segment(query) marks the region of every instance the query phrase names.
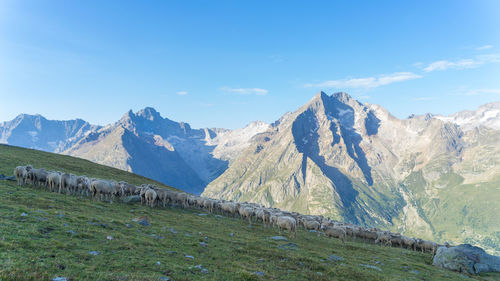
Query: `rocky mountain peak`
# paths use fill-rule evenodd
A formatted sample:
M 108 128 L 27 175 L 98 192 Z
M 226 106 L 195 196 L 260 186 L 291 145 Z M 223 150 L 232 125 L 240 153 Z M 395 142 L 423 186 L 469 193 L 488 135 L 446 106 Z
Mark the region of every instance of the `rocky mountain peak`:
M 160 114 L 154 108 L 150 107 L 147 107 L 143 109 L 138 111 L 136 114 L 137 117 L 139 117 L 152 121 L 160 120 L 163 119 Z

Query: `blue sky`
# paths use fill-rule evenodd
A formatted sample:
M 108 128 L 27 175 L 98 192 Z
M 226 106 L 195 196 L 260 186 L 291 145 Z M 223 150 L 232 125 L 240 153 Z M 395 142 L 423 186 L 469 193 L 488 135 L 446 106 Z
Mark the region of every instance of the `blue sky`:
M 404 118 L 413 113 L 420 114 L 428 112 L 446 114 L 466 109 L 473 109 L 482 104 L 500 100 L 500 1 L 179 1 L 20 1 L 2 0 L 0 4 L 0 121 L 10 120 L 20 113 L 39 113 L 50 119 L 65 119 L 82 118 L 96 124 L 105 124 L 116 121 L 129 109 L 137 110 L 152 105 L 166 118 L 188 122 L 194 127 L 215 127 L 238 128 L 254 120 L 272 122 L 288 111 L 296 110 L 320 90 L 330 93 L 344 90 L 362 102 L 381 104 L 399 118 Z

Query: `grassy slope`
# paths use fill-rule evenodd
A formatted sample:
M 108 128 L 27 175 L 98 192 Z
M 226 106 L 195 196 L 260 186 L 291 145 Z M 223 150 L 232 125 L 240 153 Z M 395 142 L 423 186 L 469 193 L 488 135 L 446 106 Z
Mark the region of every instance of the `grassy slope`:
M 290 241 L 298 245 L 298 250 L 283 250 L 276 247 L 288 242 L 269 241 L 268 237 L 279 234 L 277 230 L 265 228 L 259 224 L 250 227 L 239 219 L 212 215 L 200 216 L 198 210 L 164 209 L 116 203 L 96 203 L 89 199 L 52 193 L 27 186 L 17 187 L 14 182 L 0 181 L 0 280 L 46 280 L 60 275 L 76 280 L 157 280 L 162 276 L 169 276 L 175 280 L 330 280 L 334 278 L 342 280 L 421 280 L 462 280 L 462 275 L 435 268 L 431 264 L 431 255 L 395 248 L 382 247 L 358 242 L 348 242 L 345 247 L 336 239 L 328 239 L 302 230 Z M 141 177 L 79 159 L 20 148 L 0 146 L 0 173 L 10 175 L 16 165 L 30 163 L 35 166 L 138 183 L 149 181 Z M 135 223 L 131 219 L 144 215 L 150 218 L 152 226 L 147 228 Z M 343 262 L 327 261 L 330 253 L 346 258 Z M 474 278 L 490 280 L 500 277 L 497 273 Z M 365 264 L 380 266 L 383 272 L 359 266 Z M 201 264 L 209 272 L 205 275 L 195 266 Z M 265 277 L 259 277 L 252 272 L 262 271 Z M 88 251 L 99 251 L 99 256 L 90 255 Z M 195 260 L 187 259 L 184 255 L 192 255 Z M 199 242 L 206 242 L 208 246 L 204 247 Z M 113 240 L 107 240 L 106 236 L 113 236 Z M 411 272 L 418 269 L 418 275 Z M 177 233 L 170 232 L 172 227 Z

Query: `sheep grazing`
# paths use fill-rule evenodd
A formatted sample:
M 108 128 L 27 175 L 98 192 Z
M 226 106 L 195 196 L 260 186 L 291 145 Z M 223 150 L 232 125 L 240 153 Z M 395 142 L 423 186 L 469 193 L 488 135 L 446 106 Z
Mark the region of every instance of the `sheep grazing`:
M 436 242 L 421 239 L 417 239 L 416 244 L 416 248 L 417 246 L 420 250 L 421 248 L 422 253 L 427 252 L 429 252 L 435 255 L 437 250 L 437 243 L 434 243 Z
M 94 198 L 98 201 L 100 201 L 102 195 L 106 200 L 106 197 L 112 202 L 113 193 L 116 192 L 116 189 L 112 182 L 104 180 L 93 180 L 90 185 L 90 189 L 93 194 Z
M 237 213 L 239 204 L 238 203 L 226 202 L 221 204 L 221 210 L 226 213 L 229 214 L 231 214 L 234 218 Z
M 32 169 L 33 173 L 33 183 L 34 185 L 39 187 L 42 186 L 46 186 L 48 172 L 44 169 L 42 168 L 39 169 Z
M 136 191 L 137 187 L 138 186 L 133 185 L 123 181 L 120 181 L 119 183 L 123 189 L 124 193 L 124 195 L 129 196 L 134 195 Z
M 307 220 L 303 221 L 304 228 L 307 230 L 314 230 L 318 231 L 320 229 L 321 225 L 320 223 L 314 220 Z
M 375 244 L 379 244 L 379 242 L 382 246 L 382 244 L 386 246 L 392 246 L 391 236 L 390 233 L 386 232 L 377 232 L 377 237 L 375 241 Z
M 157 197 L 157 194 L 155 190 L 150 188 L 151 189 L 146 190 L 145 195 L 146 200 L 146 204 L 148 205 L 152 208 L 154 207 L 155 201 Z
M 157 190 L 156 189 L 157 198 L 159 202 L 162 202 L 164 208 L 166 205 L 166 203 L 168 199 L 168 194 L 167 190 L 161 189 L 161 188 Z
M 279 218 L 278 216 L 276 223 L 279 229 L 279 230 L 281 234 L 281 230 L 289 230 L 290 234 L 291 232 L 291 237 L 295 237 L 296 229 L 296 221 L 293 217 L 287 216 L 280 216 Z
M 49 191 L 53 192 L 59 187 L 60 179 L 61 174 L 58 172 L 50 171 L 47 177 L 47 186 L 49 190 Z
M 265 227 L 269 227 L 271 222 L 270 219 L 270 212 L 264 209 L 260 208 L 258 209 L 257 209 L 255 213 L 256 217 L 256 218 L 261 220 Z
M 416 239 L 402 235 L 401 237 L 402 239 L 403 248 L 404 247 L 408 249 L 416 250 Z
M 122 181 L 104 180 L 53 171 L 47 172 L 44 168 L 36 169 L 29 165 L 25 166 L 18 166 L 13 170 L 19 186 L 29 183 L 35 186 L 47 186 L 49 191 L 61 193 L 91 196 L 95 200 L 108 200 L 112 203 L 115 197 L 120 198 L 124 196 L 140 195 L 142 203 L 152 208 L 160 204 L 164 207 L 177 205 L 183 208 L 190 208 L 204 209 L 211 213 L 219 213 L 234 217 L 239 214 L 242 220 L 248 219 L 251 225 L 254 217 L 256 222 L 261 221 L 265 227 L 278 227 L 280 233 L 284 230 L 288 230 L 291 237 L 295 237 L 297 224 L 305 229 L 318 231 L 318 237 L 323 232 L 326 236 L 341 239 L 344 246 L 348 237 L 359 238 L 387 246 L 397 246 L 413 250 L 418 250 L 435 254 L 438 246 L 435 242 L 408 237 L 400 234 L 387 231 L 382 231 L 376 228 L 367 228 L 331 220 L 322 216 L 305 215 L 295 212 L 290 212 L 274 208 L 266 208 L 261 205 L 253 203 L 240 203 L 229 201 L 212 199 L 160 188 L 153 184 L 144 184 L 138 186 Z M 444 245 L 449 247 L 448 242 Z
M 255 212 L 253 207 L 241 206 L 240 205 L 239 212 L 239 213 L 242 219 L 243 219 L 247 218 L 249 222 L 250 226 L 252 222 L 252 218 Z
M 327 237 L 331 237 L 341 239 L 343 244 L 345 245 L 346 241 L 346 232 L 344 228 L 339 226 L 331 226 L 322 229 Z
M 77 179 L 76 175 L 72 174 L 63 173 L 60 178 L 59 189 L 59 193 L 62 193 L 60 192 L 65 191 L 66 194 L 70 194 L 76 190 L 77 186 Z
M 26 180 L 27 176 L 27 170 L 25 166 L 17 166 L 14 171 L 14 176 L 16 177 L 18 185 L 20 186 L 24 184 Z

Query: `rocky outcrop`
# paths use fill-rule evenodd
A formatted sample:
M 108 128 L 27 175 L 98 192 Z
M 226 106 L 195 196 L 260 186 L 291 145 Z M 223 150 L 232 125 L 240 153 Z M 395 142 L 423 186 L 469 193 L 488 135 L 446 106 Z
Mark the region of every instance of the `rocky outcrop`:
M 433 259 L 433 265 L 439 267 L 450 270 L 472 274 L 477 274 L 485 272 L 491 272 L 500 271 L 500 257 L 489 255 L 482 249 L 478 247 L 472 246 L 469 244 L 464 244 L 454 247 L 439 247 L 436 254 Z

